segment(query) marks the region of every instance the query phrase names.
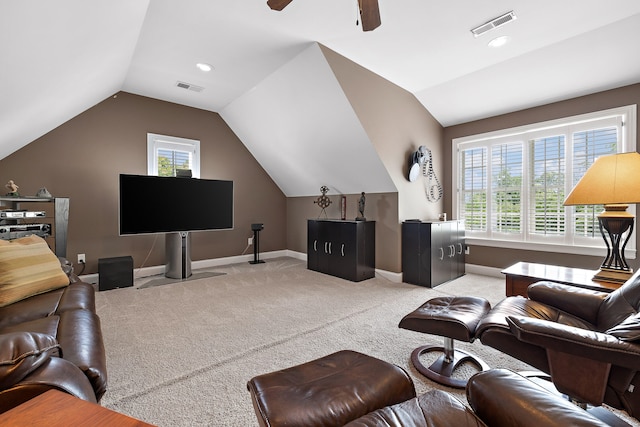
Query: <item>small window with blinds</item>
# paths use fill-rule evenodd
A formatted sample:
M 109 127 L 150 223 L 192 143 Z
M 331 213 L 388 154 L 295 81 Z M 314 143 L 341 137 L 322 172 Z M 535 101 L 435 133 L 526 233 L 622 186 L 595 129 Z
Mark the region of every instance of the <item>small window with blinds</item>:
M 150 133 L 147 135 L 148 169 L 148 174 L 158 176 L 177 176 L 177 170 L 191 170 L 191 175 L 196 178 L 200 178 L 200 141 Z
M 453 165 L 457 192 L 454 202 L 454 213 L 465 222 L 467 238 L 492 240 L 492 246 L 500 246 L 494 242 L 505 241 L 554 245 L 553 251 L 558 251 L 559 245 L 567 247 L 602 247 L 602 242 L 597 216 L 604 206 L 564 206 L 564 199 L 595 160 L 601 156 L 636 150 L 636 105 L 594 113 L 453 140 L 457 155 Z M 629 249 L 635 250 L 635 239 L 631 239 Z

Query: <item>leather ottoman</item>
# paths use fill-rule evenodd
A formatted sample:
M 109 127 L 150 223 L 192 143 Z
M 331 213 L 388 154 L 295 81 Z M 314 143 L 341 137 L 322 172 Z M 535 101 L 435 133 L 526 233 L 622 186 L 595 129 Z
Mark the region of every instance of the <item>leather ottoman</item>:
M 248 381 L 247 387 L 250 392 L 254 409 L 260 425 L 273 427 L 302 425 L 307 426 L 342 426 L 370 412 L 411 399 L 416 396 L 413 382 L 405 371 L 397 366 L 355 351 L 343 350 L 309 362 L 282 370 L 257 376 Z

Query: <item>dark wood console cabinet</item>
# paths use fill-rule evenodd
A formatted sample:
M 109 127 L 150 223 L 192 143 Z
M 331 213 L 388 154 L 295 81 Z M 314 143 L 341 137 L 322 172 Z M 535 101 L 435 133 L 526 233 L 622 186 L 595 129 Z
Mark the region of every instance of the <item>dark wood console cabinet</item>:
M 375 273 L 375 221 L 314 220 L 308 220 L 308 232 L 307 259 L 308 269 L 328 274 L 353 281 L 360 281 L 374 277 Z
M 402 261 L 403 281 L 409 283 L 427 287 L 434 287 L 461 276 L 465 273 L 464 221 L 452 221 L 425 222 L 417 221 L 405 221 L 402 225 Z

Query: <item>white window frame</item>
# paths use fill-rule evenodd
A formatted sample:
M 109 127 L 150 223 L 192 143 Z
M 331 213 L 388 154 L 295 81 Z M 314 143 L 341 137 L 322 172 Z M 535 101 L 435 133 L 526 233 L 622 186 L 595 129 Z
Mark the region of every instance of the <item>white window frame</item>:
M 192 177 L 196 178 L 200 178 L 200 141 L 196 140 L 157 134 L 147 133 L 147 145 L 148 175 L 158 176 L 158 150 L 162 149 L 189 152 L 191 156 L 191 165 Z
M 453 211 L 457 218 L 461 219 L 460 200 L 461 194 L 460 169 L 459 163 L 461 147 L 467 148 L 487 146 L 492 140 L 513 141 L 521 139 L 530 140 L 532 136 L 538 136 L 556 128 L 572 126 L 581 129 L 586 123 L 611 117 L 621 116 L 623 123 L 620 141 L 619 152 L 628 152 L 637 151 L 636 122 L 636 104 L 615 108 L 517 127 L 458 138 L 452 139 L 452 163 L 453 181 L 455 188 L 455 195 L 452 202 Z M 497 233 L 475 233 L 471 231 L 466 231 L 466 239 L 469 244 L 484 246 L 586 255 L 599 256 L 604 256 L 606 251 L 602 237 L 599 235 L 594 238 L 573 238 L 573 223 L 567 223 L 567 236 L 564 240 L 550 239 L 529 239 L 525 233 L 521 236 L 515 238 L 511 236 L 507 237 Z M 635 228 L 625 251 L 625 256 L 630 259 L 636 259 L 636 233 Z M 637 205 L 633 204 L 629 206 L 629 212 L 635 215 Z M 528 186 L 524 187 L 523 199 L 528 197 Z M 569 188 L 565 194 L 569 192 L 573 184 L 568 182 Z M 487 217 L 489 227 L 492 219 Z M 524 182 L 529 177 L 522 177 Z M 566 211 L 572 207 L 565 207 Z M 528 209 L 527 205 L 522 209 Z

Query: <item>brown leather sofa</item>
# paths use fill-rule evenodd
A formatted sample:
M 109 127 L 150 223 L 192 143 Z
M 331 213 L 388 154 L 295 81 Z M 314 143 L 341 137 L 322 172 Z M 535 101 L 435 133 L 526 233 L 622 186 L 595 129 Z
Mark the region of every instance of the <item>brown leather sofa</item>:
M 100 322 L 95 309 L 95 291 L 92 285 L 78 280 L 69 261 L 61 260 L 63 269 L 69 278 L 69 286 L 33 296 L 0 308 L 0 413 L 10 409 L 50 389 L 59 389 L 91 402 L 99 402 L 106 389 L 107 381 L 106 360 Z
M 552 282 L 539 282 L 528 287 L 528 298 L 508 297 L 499 303 L 481 319 L 476 329 L 476 334 L 483 343 L 510 355 L 550 375 L 558 390 L 582 402 L 598 406 L 604 403 L 616 408 L 625 410 L 634 417 L 640 419 L 640 271 L 612 293 L 600 292 Z

